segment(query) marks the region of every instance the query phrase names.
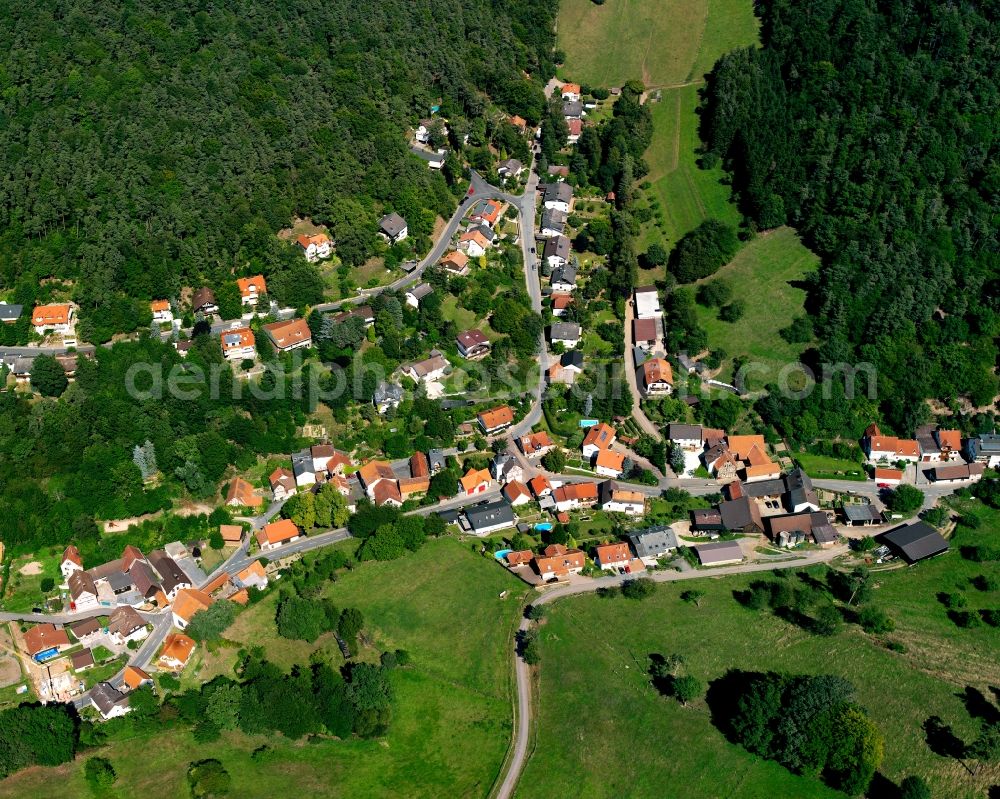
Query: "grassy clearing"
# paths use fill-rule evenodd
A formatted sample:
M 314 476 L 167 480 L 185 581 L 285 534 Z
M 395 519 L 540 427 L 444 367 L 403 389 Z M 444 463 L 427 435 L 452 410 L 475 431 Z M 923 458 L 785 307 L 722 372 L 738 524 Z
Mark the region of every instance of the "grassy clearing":
M 658 241 L 670 248 L 684 235 L 708 218 L 715 218 L 734 226 L 740 223 L 741 215 L 731 199 L 731 187 L 724 182 L 725 174 L 720 166 L 707 170 L 700 168 L 697 162 L 700 143 L 698 132 L 699 117 L 695 114 L 699 103 L 698 86 L 690 85 L 663 91 L 660 100 L 650 105 L 653 122 L 653 139 L 645 155 L 650 171 L 644 180 L 652 184 L 644 195 L 662 215 L 662 221 L 646 224 L 642 237 L 643 245 Z
M 232 795 L 263 799 L 286 794 L 290 785 L 303 795 L 330 797 L 475 797 L 487 794 L 506 752 L 511 732 L 510 642 L 525 586 L 507 572 L 452 539 L 431 540 L 421 551 L 391 563 L 365 563 L 328 586 L 327 593 L 339 607 L 356 606 L 362 610 L 373 646 L 364 656 L 375 657 L 377 649 L 402 648 L 409 650 L 413 664 L 392 674 L 397 697 L 391 729 L 385 740 L 290 742 L 279 736 L 255 739 L 233 733 L 212 744 L 196 744 L 188 731 L 166 727 L 151 740 L 118 741 L 98 752 L 111 760 L 119 775 L 115 790 L 122 799 L 155 795 L 174 799 L 188 796 L 183 780 L 188 762 L 217 756 L 233 776 Z M 328 646 L 323 639 L 312 645 L 276 638 L 273 619 L 274 599 L 268 598 L 246 611 L 226 634 L 236 642 L 264 644 L 270 657 L 285 665 L 308 663 L 309 654 L 320 647 L 337 663 L 336 645 Z M 82 776 L 84 755 L 75 763 L 53 769 L 31 769 L 0 782 L 0 798 L 35 795 L 43 786 L 50 799 L 74 799 L 88 795 Z M 231 667 L 237 650 L 224 648 L 215 653 L 201 653 L 199 682 Z M 275 751 L 266 762 L 251 761 L 250 754 L 265 742 Z
M 723 379 L 731 376 L 732 358 L 742 355 L 760 366 L 749 381 L 751 389 L 760 388 L 765 382 L 775 380 L 783 366 L 795 362 L 807 345 L 786 343 L 778 334 L 779 329 L 787 326 L 795 315 L 802 315 L 806 292 L 792 283 L 801 280 L 818 266 L 818 258 L 803 245 L 792 228 L 783 227 L 759 236 L 744 247 L 733 260 L 708 280 L 725 279 L 733 286 L 734 296 L 746 301 L 746 314 L 735 323 L 722 322 L 718 317 L 718 309 L 699 307 L 699 320 L 708 333 L 710 347 L 724 349 L 728 355 L 723 368 Z
M 964 589 L 971 607 L 995 606 L 996 595 L 974 596 L 968 578 L 997 568 L 963 561 L 954 547 L 948 554 L 915 567 L 882 574 L 874 603 L 888 610 L 898 627 L 889 637 L 906 645 L 906 653 L 897 655 L 853 625 L 831 639 L 815 637 L 767 613 L 745 610 L 731 595 L 752 579 L 737 577 L 697 582 L 706 595 L 699 609 L 682 603 L 678 595 L 691 584 L 662 586 L 655 597 L 641 604 L 589 595 L 563 600 L 550 607 L 543 630 L 537 746 L 521 780 L 518 798 L 571 795 L 585 797 L 684 795 L 688 799 L 729 796 L 751 799 L 777 796 L 842 797 L 813 779 L 796 776 L 727 742 L 711 723 L 703 699 L 686 708 L 660 697 L 647 683 L 648 654 L 683 654 L 689 672 L 706 682 L 733 668 L 839 674 L 853 681 L 859 697 L 885 735 L 886 751 L 882 772 L 895 783 L 914 772 L 930 779 L 934 795 L 971 799 L 996 782 L 1000 768 L 984 765 L 974 778 L 957 762 L 931 753 L 924 740 L 923 723 L 930 715 L 939 714 L 966 741 L 978 731 L 959 695 L 971 684 L 989 697 L 1000 676 L 995 654 L 1000 644 L 1000 631 L 992 628 L 958 629 L 936 598 L 937 591 Z M 956 544 L 1000 535 L 1000 513 L 973 509 L 982 516 L 981 530 L 960 532 Z
M 830 456 L 818 455 L 806 452 L 797 452 L 792 455 L 811 478 L 818 479 L 842 479 L 863 481 L 868 478 L 860 462 Z

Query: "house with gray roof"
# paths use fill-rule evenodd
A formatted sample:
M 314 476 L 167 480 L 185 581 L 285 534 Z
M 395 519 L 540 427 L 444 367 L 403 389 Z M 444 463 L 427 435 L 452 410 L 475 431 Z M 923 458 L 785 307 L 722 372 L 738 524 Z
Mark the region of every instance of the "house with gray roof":
M 678 548 L 678 540 L 673 530 L 667 526 L 656 526 L 632 533 L 628 536 L 631 546 L 637 557 L 647 565 L 653 565 L 661 558 Z
M 91 703 L 101 716 L 105 720 L 125 715 L 131 710 L 127 696 L 107 682 L 102 682 L 92 688 L 89 695 Z
M 550 279 L 550 284 L 553 291 L 562 292 L 570 292 L 575 290 L 577 282 L 577 273 L 576 268 L 572 263 L 567 263 L 554 269 L 551 274 Z
M 430 284 L 423 282 L 409 288 L 405 294 L 405 300 L 407 304 L 414 308 L 419 308 L 421 300 L 432 293 L 434 289 Z
M 568 349 L 575 348 L 579 342 L 582 331 L 579 324 L 571 322 L 555 322 L 550 327 L 550 341 L 553 345 L 557 344 L 561 344 Z
M 568 214 L 573 196 L 573 190 L 571 186 L 564 182 L 549 183 L 545 185 L 543 193 L 543 205 L 545 209 L 552 210 L 558 210 Z
M 542 236 L 547 237 L 559 236 L 564 234 L 566 228 L 568 216 L 564 211 L 552 209 L 545 209 L 541 218 L 540 232 Z
M 403 389 L 399 386 L 395 384 L 383 381 L 379 383 L 373 396 L 373 405 L 376 407 L 380 414 L 384 414 L 390 408 L 395 408 L 403 401 L 404 395 Z
M 379 232 L 391 245 L 407 239 L 408 229 L 406 221 L 398 213 L 393 212 L 382 217 L 379 222 Z
M 543 251 L 543 257 L 552 270 L 565 265 L 568 261 L 571 254 L 571 244 L 569 238 L 560 234 L 546 239 Z
M 18 304 L 9 304 L 4 302 L 0 302 L 0 323 L 8 323 L 13 324 L 20 318 L 23 312 L 23 306 Z
M 503 499 L 485 504 L 467 508 L 465 512 L 465 516 L 473 534 L 479 536 L 486 536 L 498 530 L 516 526 L 516 518 L 511 506 Z

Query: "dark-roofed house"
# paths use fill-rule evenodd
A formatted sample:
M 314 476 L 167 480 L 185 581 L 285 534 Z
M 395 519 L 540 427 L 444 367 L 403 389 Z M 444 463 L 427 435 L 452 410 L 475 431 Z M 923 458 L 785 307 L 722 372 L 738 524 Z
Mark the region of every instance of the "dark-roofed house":
M 96 618 L 89 618 L 76 623 L 71 626 L 70 630 L 79 642 L 86 644 L 95 635 L 101 632 L 101 626 Z
M 125 715 L 130 710 L 128 697 L 107 682 L 102 682 L 92 688 L 90 692 L 91 703 L 105 720 Z
M 83 649 L 71 655 L 71 660 L 73 671 L 77 672 L 85 670 L 94 666 L 95 662 L 92 650 L 88 649 Z
M 564 234 L 568 217 L 566 213 L 560 210 L 550 209 L 546 209 L 542 215 L 540 229 L 541 236 L 548 237 L 558 236 Z
M 442 450 L 433 448 L 428 451 L 427 455 L 430 468 L 430 472 L 432 475 L 436 474 L 446 468 L 446 458 L 444 453 Z
M 384 381 L 379 383 L 373 396 L 373 404 L 381 414 L 386 413 L 389 408 L 395 408 L 403 401 L 404 395 L 403 389 L 398 385 Z
M 550 284 L 553 292 L 570 292 L 576 289 L 577 281 L 577 271 L 575 265 L 568 263 L 554 269 L 550 276 Z
M 934 528 L 922 521 L 901 526 L 880 535 L 876 540 L 889 546 L 891 550 L 911 564 L 946 552 L 949 548 L 949 544 Z
M 543 200 L 544 208 L 550 210 L 558 210 L 568 214 L 573 196 L 573 190 L 571 186 L 564 182 L 547 183 L 544 187 Z
M 798 512 L 806 510 L 818 511 L 820 507 L 818 498 L 808 475 L 800 468 L 795 468 L 783 476 L 787 494 L 785 498 L 786 507 L 793 512 Z
M 407 304 L 414 308 L 419 308 L 421 300 L 433 292 L 433 287 L 427 283 L 420 283 L 406 291 L 405 298 Z
M 389 243 L 394 244 L 407 238 L 408 232 L 407 222 L 398 214 L 393 212 L 382 217 L 379 223 L 379 232 Z
M 867 503 L 855 503 L 853 504 L 845 504 L 842 508 L 842 513 L 846 523 L 852 526 L 869 526 L 882 523 L 883 519 L 881 511 L 876 508 L 873 504 Z
M 982 463 L 989 468 L 997 468 L 1000 464 L 1000 434 L 990 433 L 973 437 L 966 440 L 963 452 L 966 459 L 970 462 Z
M 543 257 L 551 270 L 565 265 L 568 261 L 571 253 L 571 244 L 569 238 L 564 235 L 560 234 L 546 238 L 543 253 Z
M 149 562 L 161 578 L 160 583 L 167 597 L 172 601 L 176 596 L 178 589 L 192 587 L 191 581 L 176 562 L 164 550 L 157 550 L 149 553 Z
M 19 319 L 23 312 L 23 306 L 18 304 L 9 304 L 4 302 L 0 302 L 0 323 L 4 323 L 13 324 Z
M 698 425 L 679 423 L 672 423 L 668 426 L 667 433 L 667 437 L 670 442 L 677 446 L 693 449 L 701 447 L 703 440 L 702 426 Z
M 976 482 L 981 479 L 986 467 L 980 463 L 962 464 L 940 465 L 926 472 L 934 483 Z
M 660 558 L 678 548 L 678 540 L 673 530 L 667 526 L 656 526 L 632 533 L 628 537 L 636 556 L 647 565 L 653 565 Z
M 480 536 L 486 536 L 498 530 L 515 526 L 516 521 L 514 512 L 509 504 L 501 499 L 487 504 L 466 508 L 465 515 L 473 534 Z
M 107 629 L 112 639 L 121 645 L 125 645 L 130 641 L 137 641 L 145 639 L 148 635 L 147 623 L 135 609 L 129 606 L 122 606 L 117 608 L 110 614 Z
M 463 357 L 470 360 L 484 357 L 490 352 L 491 346 L 488 338 L 478 329 L 472 329 L 462 332 L 457 336 L 456 341 L 459 352 Z
M 722 521 L 725 530 L 752 533 L 760 533 L 765 532 L 759 508 L 756 502 L 751 501 L 749 497 L 744 496 L 739 498 L 725 501 L 718 506 Z
M 72 609 L 79 611 L 97 607 L 99 603 L 98 590 L 93 577 L 85 571 L 75 571 L 70 576 L 67 582 L 72 602 Z
M 716 508 L 708 508 L 704 509 L 695 509 L 690 511 L 692 529 L 699 532 L 720 532 L 726 529 L 723 520 L 720 510 Z
M 147 599 L 153 599 L 161 589 L 157 576 L 153 571 L 148 562 L 144 561 L 135 561 L 129 569 L 129 575 L 132 579 L 135 588 L 141 595 Z
M 739 563 L 743 561 L 744 557 L 738 541 L 722 541 L 694 546 L 701 565 L 710 566 L 715 566 Z
M 523 164 L 517 159 L 510 158 L 500 163 L 497 169 L 497 174 L 502 177 L 518 177 L 524 168 Z
M 550 327 L 550 341 L 553 345 L 560 344 L 569 349 L 576 347 L 580 340 L 582 332 L 580 325 L 574 322 L 555 322 Z
M 192 310 L 196 313 L 209 314 L 213 314 L 218 311 L 218 307 L 214 293 L 209 287 L 203 287 L 195 291 L 192 300 Z
M 633 339 L 635 345 L 647 349 L 654 347 L 657 341 L 657 326 L 656 319 L 651 318 L 647 319 L 633 319 Z

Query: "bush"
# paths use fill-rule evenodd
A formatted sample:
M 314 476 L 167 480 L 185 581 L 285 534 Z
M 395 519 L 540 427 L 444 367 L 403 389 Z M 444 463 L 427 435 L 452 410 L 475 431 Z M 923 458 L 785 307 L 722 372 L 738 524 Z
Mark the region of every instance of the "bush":
M 931 799 L 932 795 L 930 790 L 925 780 L 921 776 L 912 775 L 907 777 L 901 782 L 898 793 L 899 799 Z
M 915 487 L 907 484 L 902 484 L 889 493 L 886 502 L 887 506 L 894 512 L 905 514 L 913 513 L 922 507 L 924 500 L 924 493 Z
M 869 606 L 862 609 L 859 615 L 859 622 L 862 628 L 867 632 L 873 634 L 882 634 L 890 632 L 895 628 L 893 620 L 882 610 L 873 606 Z
M 55 586 L 55 582 L 53 578 L 49 577 L 43 577 L 40 582 L 40 589 L 43 593 L 47 593 L 53 590 Z
M 621 594 L 629 599 L 642 600 L 653 595 L 657 589 L 657 583 L 650 578 L 645 577 L 628 580 L 621 585 Z
M 790 325 L 778 331 L 782 339 L 791 344 L 802 343 L 807 343 L 812 340 L 814 333 L 813 325 L 811 319 L 807 317 L 795 317 Z
M 733 291 L 732 286 L 729 282 L 723 279 L 716 279 L 700 285 L 696 294 L 696 298 L 699 304 L 708 307 L 721 307 L 730 301 Z
M 1000 590 L 1000 580 L 997 576 L 981 574 L 971 579 L 971 583 L 977 590 L 985 592 L 991 592 Z
M 737 251 L 738 241 L 735 229 L 718 220 L 709 219 L 681 238 L 673 251 L 670 262 L 670 271 L 680 283 L 690 283 L 711 275 L 730 260 Z
M 117 775 L 110 761 L 102 757 L 91 757 L 86 761 L 84 769 L 85 780 L 96 796 L 106 795 L 116 779 Z
M 744 300 L 738 299 L 720 308 L 719 317 L 722 321 L 733 323 L 742 318 L 745 314 L 746 308 L 746 304 Z

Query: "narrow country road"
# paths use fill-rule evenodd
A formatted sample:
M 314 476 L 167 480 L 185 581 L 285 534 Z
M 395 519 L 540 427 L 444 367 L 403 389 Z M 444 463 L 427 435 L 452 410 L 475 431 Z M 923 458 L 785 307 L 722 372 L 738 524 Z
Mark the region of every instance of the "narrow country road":
M 634 301 L 630 297 L 625 303 L 624 339 L 625 343 L 624 360 L 624 368 L 629 388 L 633 401 L 632 416 L 641 429 L 658 441 L 662 441 L 663 437 L 659 429 L 645 414 L 641 407 L 642 395 L 638 387 L 638 379 L 636 369 L 633 364 L 632 353 L 634 344 L 633 337 Z

